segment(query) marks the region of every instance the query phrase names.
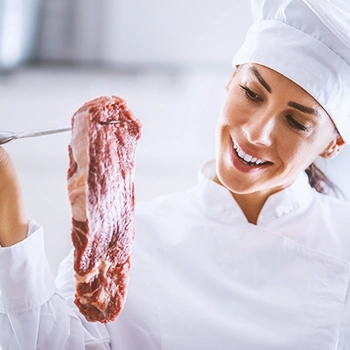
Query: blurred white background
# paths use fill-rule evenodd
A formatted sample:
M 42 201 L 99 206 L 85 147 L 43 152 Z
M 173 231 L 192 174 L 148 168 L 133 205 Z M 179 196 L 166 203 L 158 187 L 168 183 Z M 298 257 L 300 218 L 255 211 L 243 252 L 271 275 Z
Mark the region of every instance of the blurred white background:
M 126 99 L 130 107 L 143 124 L 143 135 L 138 145 L 135 180 L 137 202 L 167 192 L 184 189 L 196 182 L 197 170 L 203 161 L 214 156 L 214 128 L 224 95 L 224 87 L 232 72 L 230 61 L 235 51 L 243 41 L 245 33 L 252 22 L 249 1 L 220 0 L 207 2 L 196 0 L 161 1 L 93 0 L 0 0 L 0 100 L 1 130 L 20 131 L 30 129 L 70 126 L 71 115 L 86 101 L 101 95 L 118 95 Z M 66 187 L 66 173 L 68 165 L 67 147 L 71 136 L 67 133 L 39 138 L 14 141 L 6 146 L 15 161 L 23 188 L 28 215 L 44 226 L 47 256 L 55 275 L 60 261 L 70 248 L 71 219 Z M 347 174 L 350 168 L 349 149 L 325 169 L 350 198 L 350 191 Z

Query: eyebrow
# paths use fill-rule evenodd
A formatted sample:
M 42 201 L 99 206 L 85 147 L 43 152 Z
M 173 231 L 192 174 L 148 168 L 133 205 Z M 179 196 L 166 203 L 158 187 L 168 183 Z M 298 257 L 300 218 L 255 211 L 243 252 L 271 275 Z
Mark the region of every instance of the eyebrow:
M 293 108 L 300 110 L 301 112 L 314 115 L 318 117 L 319 115 L 318 111 L 310 107 L 307 107 L 303 105 L 299 104 L 295 102 L 289 101 L 287 105 Z
M 254 75 L 263 87 L 264 87 L 270 94 L 272 90 L 270 86 L 262 77 L 256 67 L 252 66 L 253 67 L 249 67 L 249 69 Z
M 289 101 L 287 105 L 300 111 L 307 114 L 311 114 L 317 116 L 318 118 L 319 114 L 314 108 L 308 107 L 292 101 Z M 249 69 L 264 88 L 271 94 L 272 90 L 270 86 L 264 79 L 261 75 L 256 67 L 252 66 Z

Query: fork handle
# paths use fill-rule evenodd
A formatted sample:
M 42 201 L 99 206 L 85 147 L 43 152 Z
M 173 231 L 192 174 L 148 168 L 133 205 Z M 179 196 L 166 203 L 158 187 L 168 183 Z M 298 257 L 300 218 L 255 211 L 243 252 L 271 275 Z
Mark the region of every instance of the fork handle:
M 25 138 L 42 136 L 52 134 L 64 132 L 71 131 L 71 128 L 60 128 L 56 129 L 52 129 L 33 131 L 28 131 L 22 132 L 15 134 L 13 138 L 16 139 Z

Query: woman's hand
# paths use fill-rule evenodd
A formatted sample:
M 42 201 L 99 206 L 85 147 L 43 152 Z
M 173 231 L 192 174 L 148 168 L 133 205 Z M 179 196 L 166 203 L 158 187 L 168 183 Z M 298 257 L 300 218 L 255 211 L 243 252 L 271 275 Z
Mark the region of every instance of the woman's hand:
M 28 227 L 26 214 L 24 208 L 22 193 L 15 167 L 7 151 L 2 147 L 0 147 L 0 246 L 5 247 L 13 245 L 21 241 L 26 238 Z

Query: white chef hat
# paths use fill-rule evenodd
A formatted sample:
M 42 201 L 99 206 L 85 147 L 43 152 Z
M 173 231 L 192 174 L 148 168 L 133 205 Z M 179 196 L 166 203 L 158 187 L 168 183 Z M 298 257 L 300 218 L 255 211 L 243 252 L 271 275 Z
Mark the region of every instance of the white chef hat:
M 280 73 L 298 84 L 317 100 L 330 115 L 343 139 L 350 144 L 350 2 L 346 0 L 251 0 L 253 15 L 255 22 L 249 30 L 244 43 L 236 53 L 232 62 L 233 66 L 249 62 L 257 63 L 268 67 Z

